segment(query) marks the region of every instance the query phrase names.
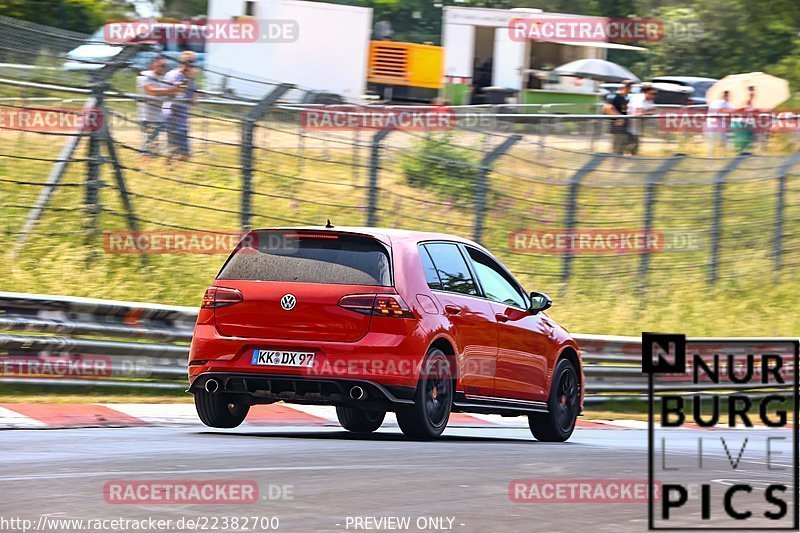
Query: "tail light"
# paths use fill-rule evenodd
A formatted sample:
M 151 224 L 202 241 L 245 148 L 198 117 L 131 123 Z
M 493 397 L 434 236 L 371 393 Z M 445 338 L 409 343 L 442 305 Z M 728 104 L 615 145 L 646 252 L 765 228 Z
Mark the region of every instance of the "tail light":
M 234 289 L 221 287 L 212 287 L 207 289 L 202 300 L 201 308 L 216 308 L 235 304 L 243 301 L 243 297 L 241 293 L 238 289 Z
M 369 294 L 362 295 L 348 295 L 341 298 L 339 302 L 339 306 L 349 310 L 364 314 L 389 317 L 402 318 L 414 318 L 413 312 L 399 295 Z

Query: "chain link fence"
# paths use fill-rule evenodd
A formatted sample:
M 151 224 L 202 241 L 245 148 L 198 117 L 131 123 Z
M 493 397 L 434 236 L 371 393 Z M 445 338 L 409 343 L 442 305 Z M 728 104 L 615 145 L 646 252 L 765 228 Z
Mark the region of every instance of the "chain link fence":
M 64 32 L 54 37 L 19 25 L 28 42 L 4 32 L 0 44 L 6 62 L 0 66 L 0 114 L 43 108 L 74 112 L 88 107 L 102 111 L 103 127 L 92 131 L 43 131 L 0 128 L 0 236 L 11 265 L 10 284 L 15 291 L 63 292 L 65 282 L 83 285 L 66 288 L 76 294 L 142 290 L 144 298 L 193 304 L 224 259 L 208 251 L 179 254 L 111 247 L 110 238 L 130 232 L 197 232 L 226 235 L 254 227 L 297 225 L 375 225 L 451 233 L 473 238 L 497 254 L 523 281 L 554 292 L 572 287 L 607 299 L 624 288 L 701 286 L 756 276 L 795 277 L 800 263 L 800 158 L 790 137 L 777 150 L 774 139 L 762 139 L 755 152 L 706 158 L 702 135 L 660 132 L 651 118 L 645 127 L 639 156 L 613 156 L 606 118 L 591 110 L 502 106 L 451 108 L 457 126 L 444 130 L 309 127 L 306 113 L 321 108 L 297 102 L 315 99 L 312 90 L 252 78 L 249 94 L 202 91 L 189 111 L 188 136 L 192 155 L 184 161 L 170 157 L 166 134 L 159 137 L 154 147 L 144 148 L 134 79 L 122 52 L 100 72 L 63 72 L 64 54 L 87 37 Z M 201 88 L 204 76 L 224 71 L 205 65 L 198 76 Z M 350 113 L 370 113 L 373 107 L 355 106 Z M 18 23 L 0 19 L 3 32 Z M 144 278 L 128 279 L 129 272 L 145 273 Z

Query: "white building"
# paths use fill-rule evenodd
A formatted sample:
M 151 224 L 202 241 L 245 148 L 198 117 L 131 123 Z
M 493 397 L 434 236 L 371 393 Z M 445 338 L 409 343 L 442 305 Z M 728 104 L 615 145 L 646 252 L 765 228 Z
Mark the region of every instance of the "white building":
M 207 88 L 212 91 L 226 90 L 245 97 L 261 97 L 268 88 L 243 78 L 294 84 L 303 89 L 338 94 L 349 100 L 359 100 L 366 91 L 366 72 L 372 21 L 372 9 L 295 0 L 209 0 L 208 19 L 210 23 L 238 19 L 254 19 L 262 30 L 279 27 L 295 28 L 297 36 L 286 35 L 271 42 L 206 42 L 206 67 L 224 74 L 207 74 Z
M 603 18 L 578 15 L 545 13 L 538 9 L 506 9 L 444 7 L 442 40 L 445 51 L 445 96 L 455 104 L 465 103 L 475 85 L 501 87 L 518 92 L 519 103 L 585 103 L 597 101 L 597 88 L 593 82 L 576 78 L 554 76 L 548 72 L 557 66 L 579 59 L 605 59 L 607 49 L 645 50 L 639 47 L 605 42 L 536 42 L 529 40 L 512 39 L 509 28 L 513 20 L 529 17 L 566 19 L 577 18 L 588 21 L 603 21 Z

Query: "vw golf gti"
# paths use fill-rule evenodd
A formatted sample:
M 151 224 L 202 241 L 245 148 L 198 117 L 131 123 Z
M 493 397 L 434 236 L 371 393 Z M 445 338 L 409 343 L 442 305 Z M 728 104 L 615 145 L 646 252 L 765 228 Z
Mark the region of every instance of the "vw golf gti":
M 387 412 L 394 412 L 403 434 L 413 439 L 432 439 L 443 433 L 451 412 L 527 416 L 533 436 L 542 441 L 565 441 L 570 437 L 583 404 L 584 378 L 579 348 L 569 334 L 546 314 L 552 300 L 540 292 L 529 293 L 489 251 L 474 242 L 450 235 L 391 229 L 311 227 L 251 230 L 232 253 L 203 298 L 190 350 L 189 375 L 198 415 L 207 426 L 232 429 L 243 422 L 251 405 L 284 402 L 335 406 L 339 422 L 349 431 L 367 433 L 379 429 Z

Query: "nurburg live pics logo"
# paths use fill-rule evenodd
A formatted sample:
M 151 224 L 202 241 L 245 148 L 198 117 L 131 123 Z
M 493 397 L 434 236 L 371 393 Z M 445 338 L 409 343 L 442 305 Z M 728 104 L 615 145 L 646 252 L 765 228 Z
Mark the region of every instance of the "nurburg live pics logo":
M 741 339 L 724 338 L 688 339 L 680 334 L 642 333 L 642 371 L 648 376 L 648 526 L 650 530 L 774 531 L 799 529 L 800 501 L 798 497 L 798 360 L 800 340 L 773 338 Z M 655 486 L 660 486 L 660 497 L 657 502 L 653 496 Z

